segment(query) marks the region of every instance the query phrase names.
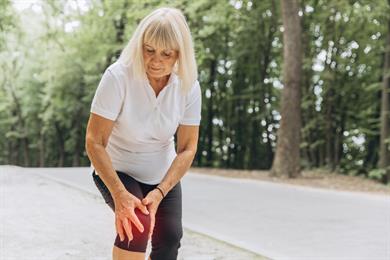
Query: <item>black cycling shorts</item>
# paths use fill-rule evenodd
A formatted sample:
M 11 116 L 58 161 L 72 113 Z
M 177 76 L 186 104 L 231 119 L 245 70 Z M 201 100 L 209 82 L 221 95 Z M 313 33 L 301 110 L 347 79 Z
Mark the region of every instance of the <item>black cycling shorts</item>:
M 152 250 L 150 256 L 152 260 L 172 260 L 177 259 L 178 250 L 181 245 L 180 241 L 183 235 L 182 220 L 182 199 L 181 182 L 179 181 L 166 195 L 161 202 L 156 213 L 154 230 L 152 236 Z M 148 237 L 150 226 L 150 216 L 143 214 L 137 207 L 135 212 L 144 227 L 144 232 L 140 233 L 137 227 L 131 222 L 133 238 L 128 245 L 128 239 L 125 232 L 125 239 L 121 242 L 118 233 L 113 245 L 125 250 L 139 252 L 146 252 Z M 116 170 L 118 176 L 128 191 L 141 200 L 152 190 L 157 186 L 143 183 L 136 180 L 127 174 Z M 110 192 L 100 177 L 93 170 L 92 175 L 95 184 L 102 195 L 105 201 L 112 210 L 115 211 L 115 206 Z

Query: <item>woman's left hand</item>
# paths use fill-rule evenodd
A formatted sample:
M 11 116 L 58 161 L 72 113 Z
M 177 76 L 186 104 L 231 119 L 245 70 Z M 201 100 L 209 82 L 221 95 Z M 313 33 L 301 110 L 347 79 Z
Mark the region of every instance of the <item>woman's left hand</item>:
M 151 223 L 149 231 L 149 235 L 148 239 L 150 239 L 153 233 L 155 222 L 155 215 L 159 205 L 163 198 L 163 197 L 159 190 L 155 189 L 151 190 L 143 200 L 142 198 L 142 204 L 146 206 L 147 206 L 151 220 Z

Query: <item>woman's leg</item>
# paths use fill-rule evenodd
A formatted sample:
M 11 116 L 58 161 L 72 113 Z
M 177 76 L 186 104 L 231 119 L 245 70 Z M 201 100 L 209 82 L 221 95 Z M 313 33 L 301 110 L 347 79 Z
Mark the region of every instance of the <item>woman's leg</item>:
M 132 228 L 133 239 L 129 243 L 128 239 L 126 235 L 124 240 L 121 242 L 118 233 L 114 243 L 114 247 L 112 252 L 114 260 L 130 259 L 135 260 L 141 259 L 144 260 L 147 244 L 148 238 L 148 234 L 150 223 L 150 217 L 144 214 L 136 207 L 135 212 L 144 227 L 144 232 L 140 233 L 138 229 L 131 222 Z M 117 171 L 118 176 L 124 185 L 127 190 L 132 194 L 141 200 L 144 198 L 143 193 L 140 186 L 140 183 L 128 175 L 124 173 Z M 110 193 L 108 189 L 98 175 L 93 173 L 94 182 L 98 188 L 107 204 L 108 204 L 113 211 L 115 211 L 115 206 L 112 198 Z
M 113 248 L 112 255 L 112 259 L 115 260 L 144 260 L 145 258 L 145 253 L 139 252 L 128 251 L 117 247 L 118 246 L 114 246 Z
M 147 245 L 148 240 L 148 236 L 150 224 L 150 216 L 144 214 L 136 207 L 135 213 L 144 227 L 144 232 L 141 233 L 135 225 L 131 222 L 133 239 L 129 242 L 127 237 L 125 234 L 125 239 L 121 242 L 118 234 L 117 234 L 114 245 L 119 248 L 128 251 L 137 252 L 141 252 L 145 253 Z M 127 190 L 128 191 L 139 199 L 142 200 L 144 197 L 141 187 L 142 184 L 130 176 L 124 173 L 117 171 L 118 176 L 124 185 Z
M 177 260 L 178 250 L 181 246 L 180 241 L 183 235 L 182 220 L 182 197 L 181 184 L 179 181 L 168 193 L 164 199 L 162 200 L 156 213 L 155 226 L 152 237 L 152 251 L 150 255 L 151 260 L 158 260 L 162 259 L 167 260 Z

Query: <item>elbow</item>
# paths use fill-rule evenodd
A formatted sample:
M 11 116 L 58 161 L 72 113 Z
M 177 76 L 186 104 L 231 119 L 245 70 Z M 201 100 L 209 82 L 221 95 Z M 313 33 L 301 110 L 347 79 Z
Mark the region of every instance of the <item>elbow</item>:
M 191 153 L 193 159 L 195 156 L 197 151 L 197 147 L 195 147 L 197 146 L 193 147 L 187 150 Z
M 91 141 L 90 141 L 87 139 L 86 139 L 84 147 L 86 152 L 88 156 L 89 157 L 90 157 L 92 144 L 91 145 Z
M 195 157 L 197 149 L 196 145 L 195 147 L 190 147 L 179 149 L 177 153 L 181 153 L 185 152 L 185 153 L 190 155 L 192 159 Z
M 99 148 L 103 147 L 103 149 L 105 148 L 103 144 L 95 141 L 95 139 L 86 137 L 85 144 L 85 150 L 89 158 L 93 152 L 94 151 Z

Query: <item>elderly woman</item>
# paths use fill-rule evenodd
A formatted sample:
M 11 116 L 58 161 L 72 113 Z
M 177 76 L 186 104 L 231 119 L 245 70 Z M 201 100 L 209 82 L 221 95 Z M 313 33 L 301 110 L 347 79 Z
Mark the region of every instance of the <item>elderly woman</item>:
M 159 8 L 148 15 L 141 21 L 118 60 L 109 66 L 103 74 L 92 101 L 91 110 L 86 133 L 86 150 L 91 162 L 93 179 L 105 201 L 115 213 L 115 225 L 117 234 L 113 249 L 113 259 L 145 259 L 145 253 L 148 241 L 151 237 L 152 250 L 149 259 L 157 260 L 176 259 L 183 234 L 182 223 L 182 198 L 180 180 L 192 164 L 196 152 L 201 114 L 201 91 L 197 76 L 197 70 L 191 34 L 184 16 L 177 8 Z M 176 152 L 174 137 L 177 132 L 177 143 Z

